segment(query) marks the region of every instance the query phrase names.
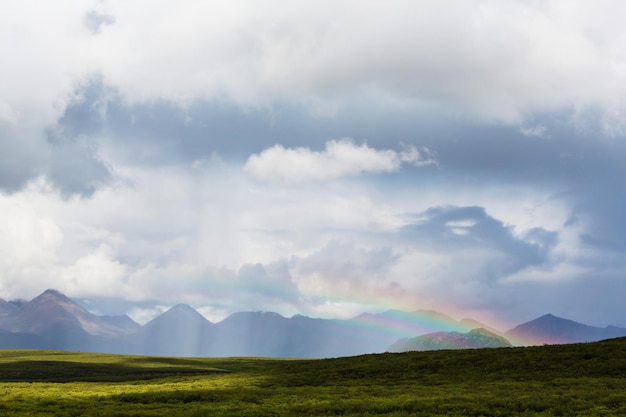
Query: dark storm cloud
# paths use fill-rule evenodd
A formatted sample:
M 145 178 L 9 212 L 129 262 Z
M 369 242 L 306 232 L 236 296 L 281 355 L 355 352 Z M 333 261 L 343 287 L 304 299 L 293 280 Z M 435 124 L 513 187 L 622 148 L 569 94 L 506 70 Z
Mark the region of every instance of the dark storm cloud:
M 328 140 L 350 137 L 379 148 L 394 148 L 402 151 L 402 143 L 419 145 L 421 139 L 431 136 L 436 129 L 428 117 L 405 110 L 388 109 L 383 106 L 358 106 L 343 110 L 334 115 L 322 116 L 312 115 L 305 106 L 286 102 L 276 102 L 271 105 L 259 107 L 244 107 L 231 103 L 220 101 L 195 100 L 184 106 L 165 100 L 158 100 L 130 104 L 126 102 L 118 91 L 104 83 L 101 77 L 94 77 L 91 81 L 81 86 L 76 92 L 76 96 L 81 98 L 70 103 L 58 123 L 71 135 L 105 136 L 111 139 L 125 158 L 134 163 L 153 165 L 190 162 L 210 155 L 215 152 L 228 159 L 244 161 L 251 155 L 277 144 L 290 148 L 304 146 L 316 150 L 322 150 Z
M 39 177 L 45 177 L 51 185 L 61 191 L 66 196 L 71 194 L 90 195 L 100 186 L 110 181 L 110 171 L 104 162 L 100 160 L 97 154 L 97 142 L 85 136 L 68 136 L 59 125 L 47 130 L 43 138 L 39 133 L 18 132 L 14 129 L 0 129 L 0 190 L 10 193 L 16 192 L 22 189 L 31 181 Z
M 25 186 L 28 182 L 40 174 L 45 156 L 43 151 L 36 140 L 26 134 L 20 134 L 16 130 L 9 127 L 0 126 L 0 190 L 7 192 L 14 192 L 19 190 Z
M 603 249 L 622 250 L 626 248 L 626 219 L 623 215 L 626 210 L 626 184 L 622 179 L 626 177 L 626 144 L 622 138 L 608 137 L 589 127 L 599 122 L 592 119 L 583 127 L 570 124 L 571 115 L 561 114 L 549 119 L 546 115 L 536 118 L 534 126 L 539 126 L 540 136 L 526 136 L 519 127 L 461 123 L 442 125 L 440 129 L 423 138 L 420 143 L 437 152 L 440 169 L 428 173 L 441 184 L 464 182 L 469 186 L 493 186 L 497 187 L 526 186 L 551 194 L 553 199 L 564 202 L 570 209 L 570 220 L 564 223 L 564 228 L 576 224 L 583 227 L 584 231 L 581 237 L 586 244 Z M 414 172 L 411 179 L 398 179 L 406 184 L 419 183 L 422 173 Z
M 607 142 L 597 139 L 594 144 L 589 146 L 584 153 L 575 156 L 578 160 L 570 162 L 573 168 L 568 189 L 564 197 L 572 203 L 573 210 L 569 221 L 573 225 L 582 224 L 585 230 L 581 237 L 584 243 L 593 247 L 611 252 L 626 250 L 626 218 L 624 214 L 626 210 L 626 185 L 623 180 L 626 176 L 626 165 L 624 161 L 626 157 L 626 143 L 622 140 Z
M 107 104 L 115 94 L 113 90 L 104 88 L 99 78 L 95 77 L 86 87 L 78 88 L 75 92 L 57 123 L 46 130 L 47 145 L 49 149 L 49 158 L 46 165 L 45 172 L 48 179 L 65 195 L 77 194 L 89 196 L 101 186 L 109 183 L 112 178 L 110 168 L 99 154 L 99 145 L 98 138 L 102 133 L 103 121 L 106 116 Z
M 526 232 L 521 236 L 514 235 L 512 226 L 508 226 L 488 214 L 483 207 L 461 207 L 450 206 L 431 208 L 424 212 L 417 215 L 415 223 L 404 227 L 401 232 L 404 238 L 420 249 L 440 253 L 451 253 L 464 250 L 486 249 L 493 253 L 504 256 L 494 256 L 485 262 L 484 270 L 486 278 L 495 279 L 503 277 L 529 266 L 540 265 L 546 262 L 551 249 L 557 244 L 558 234 L 541 228 L 534 228 Z
M 528 127 L 475 122 L 430 112 L 419 112 L 406 108 L 391 108 L 371 103 L 366 106 L 361 103 L 326 116 L 312 115 L 305 106 L 280 101 L 264 107 L 242 107 L 228 102 L 196 100 L 184 106 L 164 100 L 127 104 L 115 89 L 104 84 L 101 77 L 96 77 L 76 91 L 80 99 L 70 103 L 59 123 L 68 133 L 89 135 L 104 134 L 130 149 L 128 155 L 146 163 L 188 162 L 216 151 L 223 156 L 243 161 L 250 155 L 277 144 L 287 147 L 305 146 L 317 150 L 322 149 L 328 140 L 350 137 L 379 148 L 400 148 L 401 143 L 425 146 L 436 151 L 447 173 L 501 175 L 507 180 L 544 182 L 568 180 L 579 169 L 578 164 L 598 164 L 605 156 L 609 140 L 601 134 L 588 134 L 571 123 L 573 115 L 567 113 L 529 117 Z M 522 133 L 534 129 L 541 135 L 535 136 Z
M 99 184 L 106 183 L 108 172 L 105 165 L 94 156 L 93 147 L 75 146 L 86 142 L 75 138 L 104 136 L 113 141 L 117 151 L 129 162 L 150 165 L 188 164 L 216 153 L 225 159 L 239 162 L 278 143 L 286 147 L 306 146 L 314 150 L 322 150 L 327 140 L 351 136 L 374 147 L 400 149 L 402 144 L 425 146 L 437 153 L 440 169 L 408 171 L 388 178 L 391 186 L 409 185 L 426 175 L 437 181 L 454 181 L 470 178 L 475 184 L 523 184 L 552 192 L 556 198 L 565 200 L 572 209 L 571 220 L 582 219 L 590 226 L 582 238 L 590 245 L 619 249 L 626 247 L 626 221 L 622 215 L 626 206 L 626 188 L 619 179 L 626 175 L 626 168 L 621 161 L 626 157 L 626 146 L 623 141 L 598 132 L 601 119 L 592 115 L 582 119 L 570 112 L 555 114 L 539 114 L 529 117 L 524 126 L 486 124 L 431 114 L 417 114 L 406 109 L 394 111 L 383 107 L 356 105 L 329 116 L 313 116 L 304 108 L 294 104 L 276 103 L 267 107 L 242 108 L 233 104 L 197 100 L 184 107 L 162 100 L 128 105 L 115 89 L 106 85 L 100 77 L 96 77 L 76 91 L 79 99 L 71 101 L 58 124 L 66 139 L 53 146 L 50 178 L 68 192 L 87 193 Z M 25 164 L 4 177 L 8 187 L 19 188 L 33 170 L 33 164 Z M 75 177 L 67 171 L 73 165 L 84 174 Z M 9 170 L 10 163 L 2 167 Z
M 556 280 L 548 281 L 531 281 L 511 283 L 499 293 L 500 299 L 506 299 L 506 305 L 499 306 L 502 311 L 508 310 L 508 314 L 519 322 L 530 320 L 547 313 L 588 324 L 603 327 L 609 325 L 626 327 L 623 296 L 626 292 L 626 282 L 621 271 L 612 271 L 607 273 L 592 273 L 577 277 L 571 276 Z
M 99 158 L 99 144 L 93 135 L 101 133 L 101 123 L 103 107 L 102 94 L 97 96 L 90 95 L 90 90 L 80 88 L 67 106 L 61 116 L 56 122 L 45 127 L 43 131 L 19 122 L 7 124 L 0 124 L 0 190 L 11 193 L 21 190 L 31 181 L 39 177 L 44 177 L 54 187 L 66 196 L 76 194 L 87 196 L 92 194 L 98 187 L 110 181 L 110 168 Z
M 276 139 L 273 129 L 273 115 L 269 110 L 253 109 L 246 110 L 233 105 L 214 102 L 196 101 L 185 107 L 163 100 L 158 100 L 146 103 L 126 104 L 117 91 L 103 84 L 101 78 L 96 78 L 79 89 L 77 94 L 82 98 L 70 104 L 60 122 L 71 134 L 102 135 L 112 140 L 125 159 L 133 163 L 152 165 L 179 163 L 186 163 L 209 156 L 214 152 L 227 156 L 247 157 L 252 150 L 261 150 L 265 145 L 275 143 Z
M 49 159 L 45 171 L 46 176 L 65 196 L 74 194 L 89 196 L 101 186 L 108 183 L 111 179 L 111 174 L 109 168 L 98 156 L 97 143 L 91 138 L 84 136 L 67 137 L 62 130 L 48 131 Z
M 626 169 L 621 162 L 626 155 L 626 147 L 621 140 L 598 133 L 601 120 L 597 117 L 575 120 L 576 115 L 570 112 L 555 114 L 538 114 L 528 118 L 524 126 L 492 125 L 431 114 L 417 114 L 406 109 L 394 111 L 388 108 L 358 105 L 342 110 L 331 116 L 313 116 L 305 108 L 292 104 L 278 103 L 262 108 L 244 108 L 217 101 L 210 102 L 197 100 L 185 107 L 166 101 L 126 104 L 118 92 L 97 77 L 79 89 L 76 95 L 81 98 L 70 103 L 59 123 L 66 135 L 72 137 L 107 136 L 115 143 L 117 152 L 130 162 L 151 165 L 179 163 L 185 164 L 217 154 L 226 159 L 243 162 L 251 155 L 278 143 L 286 147 L 306 146 L 314 150 L 322 149 L 327 141 L 334 138 L 352 137 L 378 148 L 401 148 L 402 143 L 427 147 L 437 153 L 441 169 L 410 171 L 388 178 L 391 186 L 409 185 L 426 175 L 437 181 L 455 181 L 469 178 L 476 184 L 524 184 L 552 192 L 555 198 L 564 199 L 572 208 L 571 219 L 582 218 L 591 226 L 583 238 L 589 244 L 620 248 L 626 247 L 626 221 L 621 214 L 626 206 L 626 188 L 619 179 L 626 175 Z M 102 183 L 107 173 L 93 158 L 82 157 L 87 168 L 87 184 Z M 89 187 L 68 184 L 68 189 L 81 190 Z M 64 179 L 56 174 L 55 181 L 62 184 Z

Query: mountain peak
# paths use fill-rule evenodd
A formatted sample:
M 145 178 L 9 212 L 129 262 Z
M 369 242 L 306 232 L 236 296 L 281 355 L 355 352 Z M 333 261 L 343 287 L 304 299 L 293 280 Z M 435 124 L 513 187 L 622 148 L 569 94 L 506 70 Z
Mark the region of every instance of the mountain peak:
M 568 319 L 556 316 L 550 313 L 548 313 L 533 320 L 529 323 L 541 324 L 555 326 L 575 326 L 590 327 L 590 326 Z
M 54 305 L 62 307 L 65 309 L 80 310 L 84 310 L 84 308 L 71 299 L 61 292 L 57 290 L 53 289 L 48 289 L 42 293 L 25 304 L 25 306 L 45 305 L 52 306 Z
M 164 326 L 173 326 L 177 323 L 188 322 L 208 324 L 213 324 L 192 307 L 186 304 L 176 304 L 164 313 L 154 318 L 144 326 L 150 328 Z
M 140 341 L 138 348 L 142 354 L 159 355 L 190 356 L 197 356 L 199 351 L 206 349 L 206 343 L 213 338 L 212 328 L 214 324 L 208 320 L 192 307 L 186 304 L 176 304 L 165 312 L 154 318 L 139 329 L 135 336 L 135 341 Z
M 42 308 L 51 309 L 61 309 L 75 313 L 81 311 L 87 312 L 84 308 L 59 291 L 52 289 L 48 289 L 24 305 L 25 309 L 38 309 Z
M 236 312 L 230 315 L 227 319 L 285 319 L 285 317 L 278 313 L 267 311 L 244 311 L 240 312 Z
M 129 331 L 126 325 L 121 328 L 114 324 L 109 323 L 104 319 L 91 313 L 56 289 L 48 289 L 38 296 L 16 309 L 9 317 L 5 317 L 1 324 L 3 329 L 15 332 L 24 332 L 38 334 L 51 333 L 58 333 L 61 328 L 69 332 L 83 332 L 87 334 L 101 336 L 119 335 Z
M 586 342 L 595 341 L 610 337 L 617 337 L 613 334 L 622 335 L 621 330 L 613 332 L 597 327 L 591 326 L 570 320 L 558 317 L 551 314 L 547 314 L 528 322 L 521 324 L 504 334 L 518 344 L 545 344 Z
M 189 318 L 201 318 L 205 320 L 207 319 L 190 305 L 180 303 L 182 304 L 177 304 L 173 306 L 163 314 L 185 316 Z
M 47 289 L 41 294 L 37 297 L 35 298 L 44 297 L 52 297 L 64 300 L 69 300 L 69 298 L 64 294 L 57 290 L 53 289 Z
M 171 307 L 168 311 L 177 312 L 197 312 L 194 308 L 187 304 L 180 303 L 175 305 Z

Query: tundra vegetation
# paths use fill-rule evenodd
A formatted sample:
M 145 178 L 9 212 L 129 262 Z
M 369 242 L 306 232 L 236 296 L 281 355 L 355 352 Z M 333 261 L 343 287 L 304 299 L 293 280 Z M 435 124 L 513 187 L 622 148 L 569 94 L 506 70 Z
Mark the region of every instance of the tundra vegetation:
M 475 416 L 626 416 L 626 337 L 593 343 L 516 348 L 481 349 L 377 354 L 321 360 L 246 358 L 182 358 L 127 356 L 53 351 L 13 350 L 0 351 L 0 414 L 4 416 L 275 416 Z

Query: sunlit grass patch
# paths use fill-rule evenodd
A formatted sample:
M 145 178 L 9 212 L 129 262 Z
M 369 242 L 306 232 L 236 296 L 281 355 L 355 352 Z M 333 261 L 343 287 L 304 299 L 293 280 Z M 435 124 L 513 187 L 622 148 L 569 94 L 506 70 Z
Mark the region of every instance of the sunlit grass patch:
M 385 354 L 321 360 L 289 360 L 254 358 L 168 358 L 43 351 L 0 351 L 0 416 L 48 415 L 53 416 L 241 416 L 412 416 L 559 416 L 578 415 L 617 416 L 626 414 L 626 338 L 598 343 L 543 347 Z

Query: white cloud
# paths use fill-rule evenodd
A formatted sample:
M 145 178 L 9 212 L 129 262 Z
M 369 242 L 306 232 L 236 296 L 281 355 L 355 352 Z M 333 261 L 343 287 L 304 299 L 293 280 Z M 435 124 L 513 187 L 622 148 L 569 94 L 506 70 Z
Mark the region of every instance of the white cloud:
M 74 2 L 70 0 L 63 0 L 54 4 L 42 3 L 35 1 L 10 1 L 3 3 L 3 11 L 0 15 L 0 54 L 5 58 L 0 69 L 0 95 L 3 101 L 1 108 L 5 119 L 29 125 L 36 124 L 40 129 L 54 122 L 64 109 L 65 105 L 77 83 L 96 69 L 90 49 L 90 38 L 88 30 L 83 26 L 83 15 L 89 6 L 89 2 Z
M 384 5 L 375 1 L 300 2 L 291 6 L 280 2 L 221 1 L 208 3 L 190 0 L 175 3 L 109 1 L 107 14 L 114 23 L 102 27 L 92 43 L 95 64 L 107 82 L 119 88 L 128 100 L 138 101 L 160 98 L 186 103 L 196 98 L 227 100 L 244 105 L 262 106 L 283 100 L 305 103 L 320 114 L 356 103 L 366 93 L 376 91 L 374 98 L 390 97 L 410 103 L 427 103 L 446 106 L 449 111 L 487 120 L 518 122 L 528 113 L 598 106 L 609 112 L 625 106 L 626 83 L 623 76 L 626 57 L 621 46 L 626 31 L 617 16 L 622 15 L 626 6 L 616 1 L 583 2 L 554 0 L 547 2 L 495 1 L 487 0 L 472 2 L 453 0 L 430 2 L 393 1 Z
M 619 18 L 626 10 L 626 4 L 618 1 L 561 1 L 534 2 L 485 0 L 472 2 L 453 0 L 427 2 L 395 1 L 384 5 L 372 0 L 356 4 L 351 1 L 324 2 L 302 1 L 290 6 L 276 0 L 259 4 L 250 0 L 206 2 L 184 0 L 178 2 L 154 1 L 55 2 L 53 6 L 36 1 L 8 1 L 0 18 L 0 53 L 7 58 L 0 69 L 1 120 L 12 122 L 18 121 L 44 128 L 61 114 L 77 84 L 98 73 L 130 102 L 164 99 L 186 105 L 196 99 L 224 100 L 245 106 L 265 106 L 281 101 L 304 103 L 319 115 L 359 103 L 364 96 L 377 103 L 430 104 L 451 113 L 511 123 L 521 122 L 527 113 L 601 108 L 607 130 L 617 132 L 626 104 L 626 82 L 623 76 L 626 60 L 623 45 L 626 29 Z
M 128 316 L 136 322 L 142 325 L 145 324 L 171 308 L 171 306 L 166 306 L 158 305 L 152 308 L 147 308 L 137 307 L 128 312 Z
M 479 0 L 401 1 L 277 1 L 120 0 L 47 2 L 7 0 L 0 15 L 0 80 L 0 188 L 14 194 L 0 196 L 0 289 L 3 297 L 30 297 L 51 286 L 67 290 L 70 296 L 105 294 L 144 301 L 162 297 L 175 302 L 195 302 L 213 314 L 247 305 L 270 309 L 277 305 L 271 296 L 296 297 L 281 293 L 293 277 L 303 294 L 321 298 L 315 312 L 350 305 L 356 309 L 377 295 L 410 309 L 428 296 L 480 302 L 482 294 L 506 297 L 499 284 L 540 286 L 599 269 L 624 267 L 618 252 L 590 251 L 580 239 L 606 211 L 585 210 L 612 206 L 605 224 L 620 238 L 620 169 L 616 169 L 623 147 L 613 142 L 609 161 L 575 144 L 587 139 L 571 135 L 559 142 L 562 118 L 569 113 L 580 130 L 589 117 L 596 117 L 606 135 L 624 135 L 626 104 L 625 2 Z M 480 278 L 486 266 L 503 261 L 493 249 L 417 251 L 391 232 L 404 226 L 414 213 L 447 204 L 484 207 L 519 239 L 534 226 L 560 232 L 548 266 L 525 268 L 492 288 Z M 554 137 L 552 141 L 529 139 L 569 156 L 553 167 L 557 178 L 534 179 L 528 154 L 512 172 L 501 159 L 502 152 L 485 151 L 475 132 L 457 131 L 458 119 L 518 123 L 522 136 Z M 199 128 L 191 139 L 150 111 L 154 102 L 174 112 L 198 99 L 242 113 L 240 134 L 218 127 L 209 134 Z M 437 157 L 427 149 L 409 146 L 393 150 L 383 135 L 410 141 L 430 133 L 431 114 L 434 128 L 428 141 L 452 162 L 442 174 L 419 182 L 407 175 L 397 182 L 329 181 L 352 176 L 395 172 L 411 166 L 437 165 Z M 293 108 L 330 119 L 306 119 L 330 125 L 316 131 L 365 136 L 371 127 L 377 148 L 345 139 L 329 141 L 323 150 L 304 138 L 316 136 L 291 119 Z M 281 142 L 280 132 L 296 136 L 301 127 L 303 147 L 274 146 L 250 157 L 244 167 L 232 165 L 233 155 L 206 161 L 206 148 L 257 149 Z M 115 182 L 93 181 L 95 192 L 90 198 L 60 196 L 49 184 L 103 178 L 89 168 L 105 168 Z M 257 115 L 283 112 L 275 143 L 254 136 Z M 87 100 L 75 92 L 95 78 L 115 97 Z M 444 224 L 454 239 L 471 238 L 471 223 L 455 220 Z M 462 142 L 477 145 L 457 160 L 447 148 Z M 159 166 L 141 166 L 142 154 L 163 153 Z M 212 123 L 216 113 L 190 112 L 198 126 Z M 274 261 L 300 259 L 289 271 L 267 269 Z M 181 148 L 200 158 L 189 167 L 180 162 Z M 70 103 L 86 100 L 68 113 L 67 124 L 55 125 Z M 378 258 L 390 266 L 374 271 L 368 261 Z M 73 129 L 88 131 L 84 138 L 62 136 Z M 582 225 L 566 225 L 574 207 Z M 214 287 L 225 305 L 209 305 Z M 322 299 L 335 295 L 360 295 L 358 300 Z M 472 166 L 484 163 L 487 175 L 481 177 Z M 303 184 L 307 186 L 286 188 L 272 183 Z M 90 136 L 100 122 L 111 123 Z M 552 123 L 550 112 L 558 112 L 559 121 Z M 365 124 L 355 117 L 372 116 Z M 327 242 L 359 242 L 332 246 Z M 537 169 L 549 161 L 538 159 Z
M 329 140 L 324 151 L 313 151 L 306 147 L 292 148 L 285 148 L 280 145 L 276 145 L 261 152 L 250 156 L 245 164 L 244 169 L 251 177 L 259 181 L 293 184 L 311 181 L 318 181 L 335 179 L 347 176 L 355 176 L 366 173 L 386 173 L 398 171 L 403 163 L 418 166 L 437 164 L 431 152 L 425 149 L 421 152 L 415 147 L 408 147 L 400 153 L 393 150 L 378 150 L 370 147 L 366 144 L 357 145 L 352 139 Z
M 545 137 L 547 133 L 547 129 L 545 126 L 541 125 L 535 125 L 533 126 L 526 126 L 528 127 L 523 126 L 519 129 L 521 134 L 525 136 L 534 137 Z
M 4 102 L 0 101 L 0 124 L 4 123 L 9 124 L 15 124 L 17 121 L 17 115 L 10 105 Z
M 10 196 L 0 196 L 0 209 L 7 220 L 0 223 L 0 287 L 2 298 L 30 297 L 52 286 L 74 297 L 119 297 L 142 309 L 133 311 L 133 317 L 145 322 L 158 312 L 150 307 L 184 302 L 203 309 L 207 316 L 215 319 L 237 310 L 274 310 L 283 314 L 344 315 L 372 309 L 397 308 L 469 309 L 492 308 L 505 310 L 504 300 L 522 300 L 520 287 L 550 285 L 556 275 L 579 271 L 579 259 L 595 264 L 603 260 L 579 257 L 584 252 L 573 230 L 568 236 L 562 226 L 567 214 L 562 202 L 534 189 L 511 189 L 505 194 L 499 186 L 468 188 L 462 184 L 451 188 L 428 185 L 379 189 L 367 183 L 314 183 L 304 187 L 285 188 L 248 181 L 236 167 L 208 161 L 189 169 L 174 167 L 115 168 L 124 180 L 96 192 L 91 198 L 62 199 L 43 184 Z M 502 280 L 486 279 L 486 269 L 507 265 L 506 245 L 479 245 L 470 248 L 431 245 L 414 239 L 403 239 L 397 231 L 430 206 L 451 203 L 484 205 L 518 240 L 529 228 L 542 227 L 561 231 L 561 238 L 546 266 L 525 268 Z M 463 218 L 445 219 L 441 232 L 451 231 L 453 241 L 469 238 L 478 222 Z
M 43 285 L 48 275 L 54 275 L 58 264 L 58 251 L 64 241 L 64 235 L 54 220 L 40 208 L 34 207 L 23 194 L 14 199 L 0 194 L 0 210 L 2 217 L 0 224 L 0 287 L 6 295 L 13 296 L 26 293 L 30 295 L 33 286 L 37 287 Z
M 127 268 L 117 259 L 111 247 L 107 245 L 101 245 L 92 252 L 80 258 L 72 265 L 64 269 L 60 274 L 61 281 L 58 289 L 73 294 L 79 294 L 85 297 L 97 297 L 116 296 L 122 291 L 126 293 L 127 287 L 124 283 L 124 279 L 127 273 Z

